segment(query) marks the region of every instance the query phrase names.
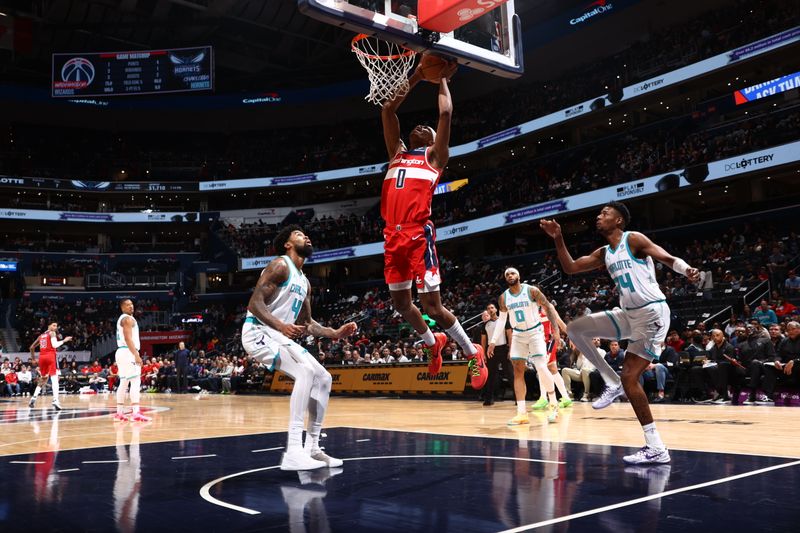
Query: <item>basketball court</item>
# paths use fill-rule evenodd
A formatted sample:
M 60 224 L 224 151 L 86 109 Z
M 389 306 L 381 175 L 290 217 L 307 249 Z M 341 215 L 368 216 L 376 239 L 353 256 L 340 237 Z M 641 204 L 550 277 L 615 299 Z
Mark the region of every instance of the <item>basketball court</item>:
M 621 457 L 640 445 L 641 434 L 628 405 L 620 402 L 599 413 L 583 402 L 563 411 L 558 425 L 532 414 L 530 426 L 513 428 L 505 425 L 514 408 L 510 400 L 486 408 L 476 401 L 333 397 L 328 414 L 322 446 L 345 461 L 344 468 L 285 473 L 277 469 L 285 443 L 288 396 L 144 395 L 143 410 L 154 419 L 148 424 L 113 423 L 108 397 L 67 397 L 59 414 L 48 406 L 29 410 L 24 401 L 3 402 L 0 464 L 3 530 L 89 531 L 115 529 L 123 531 L 199 530 L 218 531 L 491 531 L 566 530 L 705 531 L 709 524 L 734 531 L 761 530 L 768 519 L 771 531 L 790 531 L 796 525 L 800 462 L 793 429 L 800 421 L 797 409 L 773 407 L 653 405 L 664 439 L 671 444 L 672 464 L 644 467 L 625 466 Z

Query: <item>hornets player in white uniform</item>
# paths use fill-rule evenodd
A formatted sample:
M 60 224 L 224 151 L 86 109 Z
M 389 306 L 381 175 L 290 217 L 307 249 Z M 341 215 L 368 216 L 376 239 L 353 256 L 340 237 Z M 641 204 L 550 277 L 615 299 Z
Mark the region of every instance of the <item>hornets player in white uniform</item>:
M 509 288 L 499 297 L 499 310 L 498 321 L 488 348 L 489 357 L 493 356 L 495 346 L 500 342 L 505 330 L 506 319 L 508 318 L 512 327 L 512 337 L 510 349 L 510 356 L 514 370 L 514 387 L 517 404 L 517 415 L 509 421 L 508 425 L 516 426 L 529 423 L 525 402 L 527 392 L 524 376 L 527 361 L 531 359 L 536 369 L 541 390 L 546 392 L 549 401 L 548 408 L 548 422 L 556 422 L 558 418 L 558 406 L 555 393 L 553 376 L 547 367 L 548 356 L 542 323 L 540 319 L 540 311 L 544 310 L 552 324 L 563 324 L 554 307 L 537 287 L 520 283 L 520 273 L 515 267 L 505 269 L 504 276 Z M 560 335 L 558 325 L 552 329 L 553 339 L 558 342 Z
M 589 255 L 573 259 L 565 244 L 559 224 L 552 220 L 542 220 L 539 225 L 555 242 L 559 260 L 566 274 L 586 272 L 605 266 L 616 285 L 620 300 L 620 307 L 578 318 L 568 324 L 569 337 L 583 355 L 598 368 L 607 386 L 601 397 L 592 404 L 595 409 L 605 408 L 624 393 L 630 402 L 644 431 L 646 445 L 636 453 L 623 458 L 627 464 L 669 463 L 670 456 L 655 426 L 647 398 L 639 379 L 650 363 L 658 359 L 669 327 L 670 314 L 665 297 L 658 285 L 653 259 L 658 261 L 694 282 L 700 278 L 698 269 L 690 267 L 684 260 L 674 257 L 641 233 L 624 231 L 630 221 L 630 214 L 626 206 L 619 202 L 610 202 L 603 207 L 596 221 L 597 230 L 609 243 Z M 599 354 L 591 341 L 592 337 L 629 341 L 621 379 Z
M 146 422 L 151 420 L 140 412 L 141 373 L 142 361 L 139 353 L 140 341 L 138 323 L 133 316 L 134 310 L 134 305 L 131 299 L 124 299 L 120 304 L 121 314 L 117 321 L 116 330 L 117 349 L 115 355 L 115 360 L 118 367 L 119 383 L 117 394 L 117 411 L 113 419 L 120 421 Z M 124 403 L 129 386 L 132 411 L 128 416 L 124 411 Z
M 286 254 L 274 259 L 262 272 L 249 302 L 247 314 L 242 331 L 242 344 L 249 356 L 263 361 L 271 372 L 277 368 L 294 379 L 294 385 L 290 400 L 290 415 L 287 446 L 280 465 L 280 469 L 293 471 L 342 466 L 342 461 L 327 455 L 319 446 L 319 438 L 332 384 L 331 375 L 309 352 L 293 340 L 303 335 L 332 338 L 341 338 L 353 335 L 358 328 L 353 321 L 337 329 L 324 327 L 314 321 L 311 315 L 310 285 L 302 270 L 305 261 L 313 252 L 311 242 L 299 226 L 293 225 L 281 230 L 274 240 L 275 249 Z M 304 417 L 307 410 L 309 415 L 309 424 L 304 448 L 302 438 Z

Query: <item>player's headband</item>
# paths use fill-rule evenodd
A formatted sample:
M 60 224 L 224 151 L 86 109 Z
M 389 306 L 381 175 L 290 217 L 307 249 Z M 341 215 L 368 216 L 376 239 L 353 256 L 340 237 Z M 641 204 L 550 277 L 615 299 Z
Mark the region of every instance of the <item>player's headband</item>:
M 512 272 L 515 273 L 518 277 L 520 276 L 519 272 L 516 268 L 512 267 L 510 267 L 506 269 L 504 273 L 504 277 L 510 273 Z

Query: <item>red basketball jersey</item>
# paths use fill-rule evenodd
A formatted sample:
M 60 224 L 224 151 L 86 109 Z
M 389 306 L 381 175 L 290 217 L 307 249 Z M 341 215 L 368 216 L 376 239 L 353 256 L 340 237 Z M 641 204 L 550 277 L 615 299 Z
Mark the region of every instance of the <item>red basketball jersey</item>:
M 542 323 L 544 335 L 546 340 L 549 341 L 551 337 L 552 331 L 552 325 L 545 311 L 540 309 L 540 319 Z
M 433 194 L 441 175 L 441 171 L 433 167 L 428 160 L 428 153 L 429 147 L 422 147 L 417 149 L 399 152 L 390 163 L 382 188 L 381 207 L 381 215 L 388 227 L 406 224 L 424 224 L 431 217 L 431 206 Z
M 52 339 L 50 335 L 49 331 L 42 333 L 39 337 L 40 356 L 49 356 L 55 358 L 56 354 L 56 350 L 52 344 Z

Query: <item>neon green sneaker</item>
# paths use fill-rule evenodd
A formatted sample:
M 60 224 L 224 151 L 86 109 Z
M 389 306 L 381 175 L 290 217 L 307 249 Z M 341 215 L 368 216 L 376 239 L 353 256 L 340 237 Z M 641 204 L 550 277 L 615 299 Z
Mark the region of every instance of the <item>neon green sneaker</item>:
M 567 397 L 562 397 L 559 401 L 559 406 L 560 408 L 564 408 L 571 407 L 573 404 L 573 400 Z
M 559 409 L 557 405 L 553 404 L 554 405 L 549 405 L 548 410 L 548 414 L 547 419 L 549 423 L 554 423 L 558 421 L 559 415 Z
M 532 405 L 529 409 L 529 411 L 541 411 L 546 409 L 548 405 L 548 400 L 545 398 L 540 398 L 539 400 Z

